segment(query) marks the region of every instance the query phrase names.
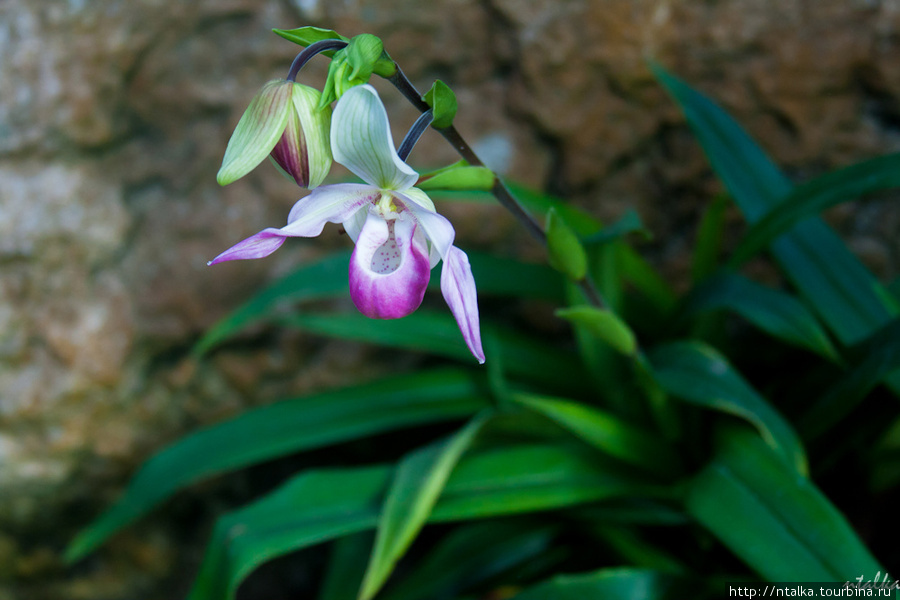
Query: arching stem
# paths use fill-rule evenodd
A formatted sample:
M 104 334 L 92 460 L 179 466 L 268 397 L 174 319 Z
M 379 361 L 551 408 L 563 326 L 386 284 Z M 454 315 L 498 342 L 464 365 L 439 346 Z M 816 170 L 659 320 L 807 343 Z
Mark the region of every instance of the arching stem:
M 433 110 L 429 108 L 428 110 L 421 114 L 406 135 L 398 150 L 398 154 L 402 161 L 406 161 L 409 155 L 421 136 L 433 121 Z
M 286 80 L 291 82 L 295 81 L 297 75 L 301 68 L 311 59 L 318 54 L 326 51 L 342 49 L 348 45 L 347 41 L 336 39 L 331 39 L 327 40 L 322 40 L 311 44 L 298 54 L 292 63 L 288 74 Z

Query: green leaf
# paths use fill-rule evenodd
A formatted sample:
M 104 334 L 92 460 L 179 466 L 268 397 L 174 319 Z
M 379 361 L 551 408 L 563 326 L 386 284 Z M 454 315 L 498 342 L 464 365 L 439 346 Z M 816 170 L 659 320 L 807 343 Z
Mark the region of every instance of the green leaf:
M 521 204 L 527 209 L 538 214 L 541 219 L 546 220 L 549 216 L 549 212 L 553 209 L 578 236 L 585 237 L 595 234 L 602 229 L 602 224 L 592 216 L 561 199 L 517 184 L 513 182 L 505 182 L 507 186 Z
M 271 559 L 297 549 L 373 528 L 377 522 L 383 491 L 388 485 L 393 469 L 387 465 L 343 470 L 333 469 L 307 472 L 296 477 L 258 501 L 224 516 L 217 521 L 203 563 L 189 595 L 188 600 L 219 600 L 232 599 L 241 581 L 257 567 Z
M 402 459 L 395 472 L 380 519 L 372 556 L 359 593 L 359 599 L 369 600 L 377 593 L 389 576 L 397 562 L 410 545 L 427 520 L 453 469 L 489 416 L 485 414 L 470 422 L 467 426 L 448 439 L 417 450 Z
M 544 526 L 534 526 L 507 518 L 502 520 L 479 522 L 463 525 L 450 533 L 405 577 L 378 596 L 383 600 L 420 600 L 424 598 L 456 597 L 463 591 L 520 565 L 532 563 L 548 550 L 554 535 L 554 529 Z
M 436 129 L 443 129 L 451 126 L 458 109 L 458 104 L 455 94 L 450 87 L 440 80 L 436 80 L 430 89 L 423 98 L 425 103 L 432 108 L 433 116 L 432 127 Z
M 725 217 L 729 199 L 725 195 L 720 195 L 713 200 L 706 210 L 699 226 L 692 264 L 691 274 L 694 282 L 699 282 L 713 273 L 717 268 L 725 225 Z
M 374 536 L 370 530 L 338 538 L 333 543 L 317 600 L 347 600 L 355 597 L 363 578 L 367 565 L 371 548 L 374 541 Z
M 575 509 L 570 511 L 573 516 L 583 520 L 592 526 L 597 525 L 637 525 L 644 526 L 648 525 L 656 527 L 665 526 L 681 526 L 690 522 L 689 518 L 680 507 L 676 508 L 657 501 L 633 498 L 625 500 L 608 500 L 588 508 Z
M 643 295 L 650 305 L 652 314 L 664 317 L 673 311 L 678 301 L 678 297 L 663 277 L 638 254 L 632 248 L 623 245 L 616 254 L 618 269 L 623 279 Z M 634 302 L 623 305 L 623 309 L 628 315 L 628 306 Z
M 588 245 L 597 244 L 605 244 L 622 238 L 629 234 L 638 233 L 646 240 L 652 239 L 652 234 L 644 225 L 638 213 L 633 209 L 628 209 L 618 220 L 592 235 L 586 237 L 582 240 L 584 244 Z
M 404 375 L 341 390 L 285 401 L 249 411 L 229 421 L 201 430 L 182 439 L 160 452 L 144 464 L 131 481 L 125 493 L 113 507 L 80 533 L 65 552 L 67 561 L 78 560 L 101 544 L 112 534 L 148 512 L 183 487 L 208 477 L 295 452 L 329 445 L 378 433 L 421 424 L 465 418 L 487 406 L 479 380 L 468 373 L 454 370 L 439 370 L 413 375 Z
M 724 357 L 711 347 L 699 342 L 675 342 L 656 348 L 649 357 L 655 379 L 668 393 L 694 404 L 740 417 L 756 427 L 767 443 L 798 473 L 806 475 L 808 471 L 806 456 L 800 440 L 787 421 L 734 370 Z
M 273 29 L 274 33 L 287 40 L 305 47 L 320 41 L 333 39 L 337 39 L 349 42 L 350 39 L 331 30 L 310 26 L 289 30 Z M 331 57 L 335 52 L 335 50 L 323 52 L 325 56 Z
M 852 367 L 828 386 L 826 391 L 799 420 L 798 427 L 806 439 L 817 438 L 839 423 L 848 415 L 890 374 L 900 369 L 900 320 L 895 320 L 864 342 L 852 348 L 850 352 Z
M 615 416 L 590 406 L 571 401 L 519 393 L 513 396 L 513 400 L 545 416 L 571 432 L 592 446 L 611 456 L 652 473 L 663 473 L 670 476 L 681 469 L 676 455 L 670 447 L 648 431 L 621 420 Z
M 706 281 L 688 297 L 684 309 L 685 315 L 692 315 L 700 312 L 723 309 L 732 311 L 773 336 L 787 343 L 806 348 L 830 360 L 838 361 L 839 357 L 829 338 L 816 319 L 802 304 L 789 294 L 768 288 L 737 274 L 725 273 Z
M 584 249 L 575 232 L 552 207 L 547 215 L 546 230 L 548 259 L 551 266 L 565 275 L 573 281 L 583 280 L 587 272 L 587 257 Z
M 438 522 L 517 514 L 576 505 L 605 498 L 623 497 L 630 495 L 661 494 L 666 491 L 647 484 L 644 478 L 597 455 L 577 452 L 572 449 L 550 444 L 521 444 L 489 449 L 479 453 L 465 456 L 452 474 L 438 503 L 433 510 L 430 520 Z
M 450 169 L 442 170 L 432 175 L 423 175 L 415 186 L 425 191 L 440 190 L 473 190 L 490 191 L 494 186 L 497 180 L 493 172 L 486 167 L 462 165 Z
M 224 516 L 217 522 L 199 575 L 189 596 L 189 600 L 220 600 L 232 598 L 240 582 L 260 564 L 291 551 L 374 527 L 378 520 L 380 505 L 395 470 L 389 465 L 339 470 L 322 470 L 303 473 L 256 502 Z M 647 492 L 650 488 L 632 475 L 572 451 L 551 445 L 520 445 L 493 449 L 464 456 L 450 477 L 428 521 L 442 522 L 521 513 L 575 505 L 600 499 Z
M 623 567 L 606 569 L 592 573 L 573 575 L 560 575 L 549 580 L 531 587 L 513 597 L 513 600 L 585 600 L 592 599 L 629 600 L 679 600 L 698 597 L 697 585 L 689 586 L 682 580 L 670 574 L 652 570 Z
M 351 252 L 342 251 L 334 254 L 328 255 L 312 263 L 304 265 L 291 273 L 266 287 L 247 302 L 210 328 L 202 338 L 197 342 L 191 352 L 196 356 L 203 355 L 215 346 L 251 324 L 270 315 L 282 303 L 317 300 L 348 295 L 348 266 Z
M 866 337 L 897 313 L 897 305 L 885 302 L 889 296 L 873 276 L 846 247 L 839 237 L 818 218 L 810 218 L 798 224 L 786 234 L 772 243 L 771 250 L 793 283 L 842 342 L 852 344 Z M 713 102 L 655 64 L 650 64 L 656 77 L 679 104 L 712 165 L 735 201 L 751 223 L 758 221 L 787 198 L 793 189 L 791 183 L 735 121 Z
M 491 254 L 467 251 L 468 256 L 476 283 L 479 296 L 496 296 L 547 300 L 558 304 L 565 300 L 564 281 L 558 273 L 544 264 L 528 263 Z M 440 286 L 439 278 L 433 277 L 430 289 L 438 290 Z
M 733 267 L 738 266 L 762 250 L 780 235 L 802 220 L 817 215 L 822 211 L 838 204 L 856 199 L 864 195 L 900 186 L 900 153 L 895 153 L 852 165 L 816 178 L 794 188 L 784 201 L 770 211 L 748 231 L 730 258 L 729 264 Z
M 580 305 L 556 310 L 555 315 L 568 321 L 582 325 L 593 335 L 597 338 L 604 341 L 621 354 L 631 357 L 636 351 L 637 347 L 636 338 L 628 325 L 612 312 L 585 305 Z
M 679 560 L 666 551 L 648 541 L 639 533 L 632 528 L 612 525 L 600 525 L 592 528 L 594 535 L 600 538 L 604 544 L 612 548 L 622 562 L 639 567 L 674 574 L 682 574 L 688 572 L 687 567 Z
M 400 320 L 372 320 L 358 313 L 318 314 L 299 314 L 280 317 L 276 323 L 325 336 L 423 352 L 462 361 L 469 364 L 475 361 L 464 343 L 457 324 L 448 311 L 439 313 L 421 309 Z M 492 334 L 503 354 L 509 373 L 534 382 L 562 386 L 571 390 L 583 387 L 585 375 L 574 356 L 566 351 L 554 348 L 541 341 L 529 338 L 505 329 L 495 327 Z
M 687 511 L 736 555 L 764 578 L 773 582 L 808 581 L 855 581 L 860 575 L 871 581 L 877 571 L 885 572 L 865 547 L 842 515 L 809 479 L 797 475 L 773 450 L 752 432 L 734 429 L 728 431 L 714 460 L 696 476 L 689 486 L 686 501 Z
M 580 357 L 588 372 L 594 387 L 598 392 L 604 405 L 625 416 L 632 414 L 635 405 L 631 384 L 632 375 L 629 365 L 631 358 L 620 353 L 587 326 L 576 320 L 570 322 Z M 580 287 L 571 282 L 567 282 L 567 305 L 578 306 L 587 304 L 589 301 Z M 558 389 L 551 392 L 558 393 Z

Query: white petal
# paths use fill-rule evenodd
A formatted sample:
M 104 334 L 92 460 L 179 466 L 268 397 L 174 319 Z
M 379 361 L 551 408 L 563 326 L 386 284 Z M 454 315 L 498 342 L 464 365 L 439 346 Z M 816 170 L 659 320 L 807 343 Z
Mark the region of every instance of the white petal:
M 358 210 L 348 219 L 343 222 L 342 224 L 347 234 L 354 243 L 356 243 L 368 215 L 368 211 L 364 210 Z
M 395 149 L 386 112 L 378 94 L 372 86 L 367 84 L 354 87 L 344 93 L 334 110 L 331 127 L 331 142 L 334 159 L 368 183 L 383 189 L 404 190 L 411 187 L 418 180 L 418 174 L 399 157 Z
M 436 208 L 433 202 L 427 194 L 426 192 L 416 187 L 412 187 L 402 191 L 403 195 L 414 201 L 421 206 L 433 212 L 436 212 Z
M 481 341 L 476 289 L 473 275 L 466 254 L 456 247 L 451 247 L 442 265 L 441 282 L 442 293 L 456 320 L 466 343 L 472 353 L 480 363 L 485 363 L 485 358 Z
M 455 231 L 449 220 L 435 212 L 424 207 L 404 193 L 393 192 L 394 197 L 411 213 L 424 232 L 432 247 L 431 257 L 432 267 L 436 264 L 438 260 L 445 258 L 453 243 L 455 236 Z
M 279 230 L 286 236 L 315 237 L 321 233 L 326 222 L 342 223 L 348 220 L 363 206 L 379 199 L 382 193 L 372 186 L 360 184 L 337 184 L 321 186 L 315 189 L 308 195 L 296 202 L 288 217 L 288 225 Z

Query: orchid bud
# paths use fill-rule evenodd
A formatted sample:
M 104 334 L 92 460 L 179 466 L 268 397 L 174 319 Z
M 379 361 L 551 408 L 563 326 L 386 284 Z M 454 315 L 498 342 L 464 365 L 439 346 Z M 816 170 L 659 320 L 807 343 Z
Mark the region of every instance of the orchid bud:
M 288 174 L 299 186 L 312 189 L 320 185 L 328 174 L 332 161 L 329 136 L 331 116 L 331 110 L 329 106 L 319 109 L 320 94 L 316 89 L 293 82 L 292 106 L 284 132 L 271 152 L 271 156 L 278 166 Z
M 301 187 L 313 188 L 321 184 L 330 168 L 332 159 L 329 141 L 331 107 L 318 108 L 320 95 L 317 90 L 286 80 L 274 80 L 265 84 L 242 116 L 229 141 L 217 179 L 220 185 L 226 185 L 246 175 L 269 155 Z

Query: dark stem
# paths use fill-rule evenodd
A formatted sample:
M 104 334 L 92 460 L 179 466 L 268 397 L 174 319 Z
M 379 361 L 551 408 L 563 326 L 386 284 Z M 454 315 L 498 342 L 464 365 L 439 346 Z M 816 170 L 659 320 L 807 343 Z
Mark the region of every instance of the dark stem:
M 295 81 L 297 75 L 300 69 L 311 59 L 318 54 L 326 51 L 342 49 L 348 45 L 348 42 L 337 39 L 331 39 L 327 40 L 322 40 L 311 44 L 298 54 L 292 63 L 288 74 L 286 80 L 291 82 Z
M 532 236 L 542 243 L 546 243 L 546 237 L 542 227 L 524 209 L 512 195 L 501 181 L 497 177 L 492 192 L 500 203 L 516 217 Z M 447 128 L 436 129 L 471 166 L 484 166 L 484 164 L 452 124 Z M 387 79 L 422 113 L 431 109 L 408 79 L 396 63 L 396 73 Z
M 420 116 L 409 130 L 399 148 L 398 153 L 399 157 L 405 162 L 419 139 L 433 121 L 433 109 L 429 109 L 420 115 Z
M 495 176 L 495 182 L 491 192 L 502 206 L 511 212 L 530 234 L 542 244 L 546 246 L 546 234 L 543 228 L 519 203 L 501 180 Z M 387 78 L 417 109 L 424 113 L 431 110 L 414 86 L 405 75 L 399 66 L 395 63 L 396 70 L 395 74 Z M 484 164 L 452 124 L 448 127 L 436 129 L 471 166 L 485 166 Z M 608 309 L 607 304 L 589 278 L 576 282 L 587 298 L 593 305 L 603 309 Z

